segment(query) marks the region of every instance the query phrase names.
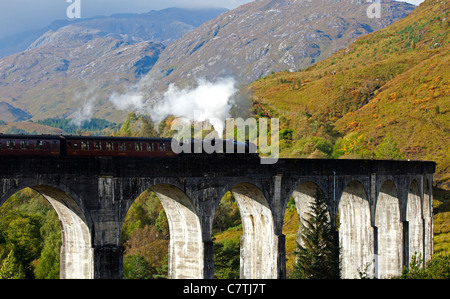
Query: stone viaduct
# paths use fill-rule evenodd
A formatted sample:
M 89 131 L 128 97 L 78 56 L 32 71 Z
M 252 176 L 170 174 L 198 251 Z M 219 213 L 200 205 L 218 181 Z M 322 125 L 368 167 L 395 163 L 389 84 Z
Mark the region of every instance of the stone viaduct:
M 285 237 L 282 232 L 284 212 L 288 201 L 293 195 L 300 218 L 307 212 L 309 203 L 320 189 L 327 198 L 331 220 L 338 226 L 343 278 L 356 278 L 360 270 L 381 278 L 400 274 L 402 269 L 416 252 L 429 259 L 433 251 L 432 186 L 435 163 L 417 161 L 338 160 L 281 159 L 275 165 L 261 165 L 260 159 L 235 155 L 227 157 L 131 158 L 119 157 L 0 157 L 0 206 L 16 192 L 28 186 L 40 193 L 52 204 L 60 219 L 63 239 L 61 251 L 61 278 L 122 278 L 123 270 L 120 236 L 123 221 L 132 203 L 143 191 L 151 188 L 159 198 L 166 212 L 170 228 L 169 263 L 169 278 L 213 278 L 213 245 L 211 237 L 212 223 L 220 200 L 229 189 L 238 202 L 242 218 L 241 257 L 240 272 L 241 278 L 286 278 Z

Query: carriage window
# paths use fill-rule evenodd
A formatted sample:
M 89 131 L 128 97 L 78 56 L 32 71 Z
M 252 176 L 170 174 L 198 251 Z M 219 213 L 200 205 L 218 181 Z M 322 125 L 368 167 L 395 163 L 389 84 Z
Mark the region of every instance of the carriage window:
M 85 142 L 83 140 L 81 143 L 81 149 L 84 150 L 89 150 L 89 142 Z
M 73 148 L 78 149 L 78 144 L 76 143 L 74 143 Z
M 29 147 L 29 141 L 27 140 L 24 140 L 20 141 L 20 148 L 23 149 L 28 149 Z
M 35 149 L 42 149 L 43 147 L 43 142 L 39 140 L 37 141 L 36 141 L 35 145 Z
M 57 141 L 53 141 L 52 143 L 52 147 L 53 149 L 57 149 L 57 144 L 58 146 Z
M 165 151 L 165 144 L 163 143 L 159 143 L 158 148 L 159 151 Z
M 126 146 L 125 142 L 119 142 L 119 150 L 122 151 L 126 151 Z
M 14 140 L 8 140 L 6 143 L 7 150 L 8 149 L 13 149 L 15 148 L 15 144 L 16 145 Z
M 154 151 L 154 144 L 152 143 L 147 143 L 147 150 L 150 151 Z
M 94 142 L 94 150 L 101 150 L 102 149 L 101 142 Z
M 106 150 L 114 150 L 113 143 L 111 142 L 106 142 Z
M 138 142 L 136 142 L 135 145 L 135 150 L 138 151 L 142 151 L 142 143 Z

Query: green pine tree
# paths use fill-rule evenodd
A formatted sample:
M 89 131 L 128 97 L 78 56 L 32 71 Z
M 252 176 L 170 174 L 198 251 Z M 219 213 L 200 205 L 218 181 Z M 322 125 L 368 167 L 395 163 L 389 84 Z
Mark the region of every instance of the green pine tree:
M 18 260 L 15 255 L 15 251 L 13 247 L 9 253 L 6 259 L 4 260 L 2 265 L 0 269 L 0 279 L 25 279 L 26 274 L 23 266 Z
M 301 223 L 301 230 L 302 244 L 297 244 L 296 260 L 291 277 L 299 279 L 338 279 L 340 276 L 339 252 L 340 254 L 338 234 L 336 230 L 332 225 L 328 212 L 326 198 L 323 193 L 318 191 L 315 198 L 310 207 L 310 211 Z
M 239 239 L 231 239 L 225 240 L 221 242 L 215 242 L 215 239 L 213 239 L 214 253 L 214 274 L 215 278 L 222 279 L 239 279 L 240 273 L 240 243 Z

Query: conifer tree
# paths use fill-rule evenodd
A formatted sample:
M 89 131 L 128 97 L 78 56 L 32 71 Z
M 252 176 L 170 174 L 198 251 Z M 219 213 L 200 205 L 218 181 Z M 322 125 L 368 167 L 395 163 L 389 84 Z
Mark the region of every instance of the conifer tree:
M 18 260 L 15 255 L 15 248 L 11 249 L 11 250 L 0 268 L 0 279 L 25 279 L 25 272 L 24 268 L 20 262 Z
M 302 244 L 297 244 L 296 260 L 291 277 L 299 279 L 338 279 L 340 276 L 339 252 L 340 254 L 338 234 L 335 228 L 332 224 L 328 212 L 326 198 L 322 192 L 318 191 L 310 207 L 310 212 L 306 216 L 301 223 L 301 230 Z

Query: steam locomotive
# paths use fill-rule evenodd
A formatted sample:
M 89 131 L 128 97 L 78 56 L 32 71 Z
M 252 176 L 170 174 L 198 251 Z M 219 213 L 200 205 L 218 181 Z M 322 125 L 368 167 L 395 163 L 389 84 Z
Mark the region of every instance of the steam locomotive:
M 126 137 L 107 137 L 91 136 L 37 135 L 18 135 L 0 134 L 0 156 L 121 156 L 144 157 L 176 157 L 179 155 L 172 150 L 172 139 L 166 138 L 148 138 Z M 245 153 L 250 153 L 250 147 L 248 142 L 245 143 L 233 141 L 234 153 L 237 153 L 237 147 L 244 148 Z M 201 148 L 200 150 L 194 148 L 200 144 L 192 140 L 190 145 L 191 153 L 205 153 Z M 223 141 L 224 145 L 228 141 Z M 217 142 L 213 140 L 212 144 Z

